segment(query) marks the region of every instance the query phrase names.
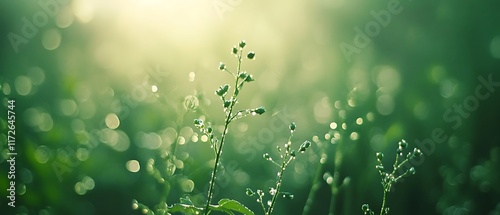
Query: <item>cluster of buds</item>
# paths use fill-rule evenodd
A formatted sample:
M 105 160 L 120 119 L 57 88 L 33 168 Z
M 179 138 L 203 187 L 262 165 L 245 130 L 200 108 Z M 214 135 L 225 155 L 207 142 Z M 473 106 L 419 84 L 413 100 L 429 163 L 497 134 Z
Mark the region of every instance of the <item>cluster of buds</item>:
M 251 189 L 247 188 L 246 193 L 249 196 L 258 195 L 257 202 L 261 203 L 261 205 L 266 215 L 272 211 L 277 196 L 281 196 L 286 199 L 293 199 L 294 195 L 289 192 L 282 192 L 281 188 L 284 172 L 289 163 L 294 160 L 297 154 L 297 151 L 303 153 L 311 146 L 311 142 L 307 140 L 302 143 L 297 150 L 293 150 L 291 140 L 295 131 L 297 127 L 293 121 L 289 126 L 290 132 L 290 136 L 288 140 L 284 146 L 284 152 L 279 145 L 276 148 L 280 154 L 281 162 L 279 163 L 275 161 L 269 153 L 264 153 L 263 158 L 268 161 L 280 168 L 277 174 L 278 179 L 275 187 L 269 187 L 269 193 L 272 197 L 272 201 L 269 201 L 268 208 L 262 203 L 264 194 L 263 190 L 257 190 L 257 192 L 252 191 Z

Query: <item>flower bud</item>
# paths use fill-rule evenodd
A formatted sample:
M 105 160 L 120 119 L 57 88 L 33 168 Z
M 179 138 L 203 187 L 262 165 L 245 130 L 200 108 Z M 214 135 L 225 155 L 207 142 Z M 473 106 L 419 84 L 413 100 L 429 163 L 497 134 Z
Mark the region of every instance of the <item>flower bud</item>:
M 402 147 L 400 148 L 405 149 L 408 145 L 408 144 L 403 138 L 399 143 L 399 147 Z
M 309 146 L 310 148 L 311 142 L 307 140 L 303 142 L 299 148 L 299 152 L 305 152 L 305 151 Z
M 376 168 L 378 170 L 381 172 L 385 172 L 383 171 L 385 170 L 383 165 L 377 165 Z
M 409 173 L 413 175 L 417 172 L 416 171 L 414 167 L 412 167 L 409 169 Z
M 232 48 L 232 53 L 235 54 L 237 54 L 238 50 L 235 46 Z
M 368 204 L 363 204 L 362 207 L 362 211 L 365 212 L 369 212 L 370 209 Z
M 196 126 L 200 126 L 203 125 L 203 120 L 199 119 L 195 119 L 194 122 L 194 123 Z
M 294 150 L 293 149 L 290 153 L 291 156 L 294 157 L 296 156 L 296 151 Z
M 263 158 L 267 160 L 271 160 L 271 158 L 269 154 L 270 153 L 265 153 L 264 155 L 263 153 Z
M 252 51 L 247 54 L 247 58 L 251 60 L 254 59 L 255 56 L 255 52 Z
M 254 81 L 254 79 L 252 75 L 248 75 L 245 79 L 245 82 L 250 82 Z
M 376 156 L 379 161 L 381 161 L 382 160 L 384 156 L 383 153 L 379 152 L 375 154 L 377 155 Z
M 220 62 L 219 66 L 219 70 L 225 70 L 226 69 L 226 65 L 224 63 Z
M 396 154 L 401 154 L 403 152 L 403 148 L 400 146 L 399 146 L 396 152 L 398 153 Z
M 219 96 L 224 96 L 227 92 L 229 88 L 229 86 L 230 85 L 226 84 L 224 85 L 220 87 L 218 87 L 220 88 L 216 90 L 216 94 Z
M 296 127 L 296 126 L 295 122 L 292 122 L 289 127 L 291 131 L 295 131 Z
M 239 41 L 239 46 L 240 48 L 244 48 L 246 45 L 246 43 L 243 39 L 240 43 Z
M 245 192 L 247 196 L 251 196 L 255 195 L 255 192 L 249 188 L 246 188 L 246 192 Z
M 420 149 L 415 148 L 413 153 L 415 157 L 419 157 L 422 155 L 422 151 L 421 153 Z
M 231 105 L 231 101 L 229 100 L 225 100 L 227 101 L 224 101 L 223 107 L 226 108 L 227 108 Z
M 244 71 L 239 74 L 239 78 L 245 80 L 247 78 L 248 74 L 248 73 Z
M 265 113 L 265 108 L 261 106 L 261 107 L 258 108 L 254 110 L 255 113 L 261 115 Z

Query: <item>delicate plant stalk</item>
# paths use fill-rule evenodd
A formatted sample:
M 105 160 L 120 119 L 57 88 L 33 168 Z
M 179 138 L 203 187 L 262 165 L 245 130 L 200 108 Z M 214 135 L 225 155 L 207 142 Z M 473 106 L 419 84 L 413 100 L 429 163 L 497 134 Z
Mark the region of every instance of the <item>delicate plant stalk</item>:
M 219 164 L 219 161 L 222 154 L 222 148 L 223 148 L 228 130 L 229 124 L 231 123 L 232 119 L 232 114 L 233 108 L 236 103 L 236 101 L 237 95 L 235 95 L 238 89 L 238 84 L 239 78 L 238 76 L 236 77 L 235 90 L 234 88 L 232 99 L 234 96 L 234 100 L 231 104 L 228 111 L 226 113 L 224 129 L 222 135 L 221 139 L 220 144 L 216 149 L 217 151 L 215 160 L 215 164 L 213 170 L 209 184 L 208 197 L 207 202 L 205 208 L 205 215 L 207 215 L 209 211 L 209 207 L 212 199 L 213 197 L 213 188 L 214 190 L 216 176 Z M 238 58 L 238 73 L 240 72 L 241 60 L 241 53 Z
M 285 168 L 286 163 L 284 162 L 283 162 L 281 167 L 280 174 L 279 178 L 276 184 L 276 193 L 277 194 L 273 195 L 270 207 L 269 207 L 267 212 L 265 213 L 268 215 L 272 213 L 274 206 L 276 202 L 276 200 L 280 192 L 282 182 L 283 178 L 283 175 Z
M 228 127 L 231 121 L 230 119 L 232 110 L 234 106 L 234 104 L 233 103 L 230 107 L 229 111 L 226 115 L 224 130 L 222 134 L 221 141 L 217 151 L 214 168 L 211 177 L 209 184 L 208 197 L 207 202 L 205 208 L 205 214 L 208 214 L 210 203 L 213 197 L 213 191 L 215 183 L 216 176 L 219 164 L 219 161 L 222 154 L 222 149 L 225 142 L 226 135 L 228 131 Z
M 398 144 L 399 146 L 397 150 L 395 161 L 393 165 L 393 171 L 390 173 L 385 172 L 385 169 L 382 162 L 384 156 L 383 153 L 378 152 L 376 155 L 378 164 L 376 167 L 382 177 L 383 194 L 381 207 L 380 211 L 380 215 L 388 215 L 389 211 L 389 207 L 386 207 L 386 201 L 388 193 L 391 191 L 392 185 L 398 182 L 403 177 L 415 174 L 415 168 L 411 167 L 403 173 L 398 175 L 397 171 L 401 170 L 407 162 L 414 158 L 422 156 L 422 153 L 419 149 L 415 148 L 404 157 L 403 150 L 407 148 L 408 144 L 405 140 L 401 140 Z M 364 204 L 362 207 L 362 211 L 366 214 L 374 215 L 374 211 L 370 208 L 368 204 Z M 406 159 L 399 163 L 399 157 Z
M 381 208 L 380 215 L 383 215 L 385 212 L 385 208 L 387 193 L 388 191 L 384 188 L 383 192 L 383 196 Z
M 257 192 L 254 192 L 248 187 L 246 193 L 248 196 L 259 195 L 257 200 L 261 205 L 265 215 L 271 215 L 275 206 L 278 196 L 282 195 L 284 198 L 293 199 L 293 194 L 286 192 L 281 192 L 281 188 L 283 181 L 284 174 L 287 166 L 289 165 L 291 161 L 295 159 L 298 153 L 304 153 L 310 146 L 312 142 L 305 140 L 300 146 L 297 151 L 291 149 L 291 141 L 294 132 L 296 128 L 296 124 L 293 122 L 289 125 L 290 131 L 290 135 L 288 140 L 284 147 L 285 149 L 284 153 L 282 152 L 282 148 L 279 146 L 276 147 L 281 154 L 281 164 L 279 164 L 272 159 L 269 153 L 264 153 L 263 158 L 271 162 L 280 168 L 277 174 L 278 178 L 275 188 L 270 188 L 269 192 L 272 196 L 269 206 L 267 209 L 263 203 L 263 199 L 264 193 L 262 190 L 257 190 Z
M 244 117 L 251 113 L 262 115 L 266 110 L 262 107 L 255 109 L 251 109 L 241 110 L 233 113 L 233 109 L 237 102 L 237 98 L 245 82 L 249 82 L 254 81 L 253 77 L 245 72 L 241 72 L 241 68 L 243 51 L 246 42 L 242 41 L 239 44 L 239 49 L 233 47 L 232 53 L 236 55 L 238 62 L 236 73 L 230 72 L 222 62 L 219 66 L 220 70 L 230 73 L 235 78 L 234 89 L 229 100 L 225 99 L 226 93 L 230 86 L 224 85 L 215 92 L 222 100 L 224 107 L 225 116 L 224 127 L 219 145 L 217 145 L 217 141 L 214 142 L 213 138 L 212 131 L 209 132 L 211 136 L 210 141 L 215 151 L 215 162 L 209 183 L 209 187 L 207 197 L 207 201 L 205 207 L 205 215 L 209 214 L 210 204 L 213 198 L 216 177 L 218 171 L 223 150 L 229 128 L 230 123 L 234 120 Z M 248 52 L 247 58 L 251 60 L 255 57 L 255 52 Z M 201 120 L 194 122 L 199 126 L 203 127 Z
M 281 167 L 279 173 L 278 180 L 276 183 L 276 189 L 275 193 L 272 198 L 271 204 L 269 207 L 267 213 L 266 211 L 266 215 L 270 215 L 272 212 L 278 196 L 280 193 L 284 172 L 287 166 L 293 158 L 294 157 L 290 157 L 289 150 L 289 145 L 286 150 L 287 152 L 283 157 Z M 291 144 L 291 139 L 293 136 L 293 131 L 292 131 L 287 144 Z

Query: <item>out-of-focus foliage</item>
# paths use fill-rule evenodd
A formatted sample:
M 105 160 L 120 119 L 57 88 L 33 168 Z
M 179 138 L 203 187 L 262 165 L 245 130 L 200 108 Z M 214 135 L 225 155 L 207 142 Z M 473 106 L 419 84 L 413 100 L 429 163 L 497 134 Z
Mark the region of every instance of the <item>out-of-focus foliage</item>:
M 413 147 L 421 148 L 423 155 L 414 175 L 397 184 L 387 201 L 391 214 L 500 214 L 500 135 L 499 131 L 500 113 L 500 30 L 498 26 L 500 4 L 493 0 L 475 1 L 402 0 L 374 1 L 359 0 L 279 1 L 213 0 L 205 1 L 157 0 L 99 1 L 94 0 L 19 0 L 0 2 L 0 129 L 0 191 L 2 212 L 24 214 L 136 214 L 145 211 L 133 210 L 133 199 L 149 206 L 179 202 L 180 198 L 199 206 L 203 205 L 214 157 L 206 136 L 198 133 L 191 121 L 201 115 L 213 120 L 214 128 L 220 130 L 224 113 L 214 92 L 216 88 L 232 79 L 220 75 L 219 62 L 231 53 L 230 47 L 242 39 L 252 44 L 255 62 L 243 66 L 257 81 L 239 96 L 247 98 L 239 105 L 249 107 L 266 106 L 267 113 L 250 121 L 238 121 L 231 125 L 214 199 L 236 199 L 256 212 L 262 206 L 244 193 L 246 187 L 274 187 L 276 171 L 262 156 L 265 152 L 277 157 L 276 145 L 286 143 L 289 122 L 295 121 L 301 130 L 293 138 L 312 141 L 311 147 L 299 162 L 292 162 L 285 173 L 284 190 L 293 191 L 294 198 L 279 200 L 273 211 L 277 214 L 362 214 L 361 205 L 368 202 L 374 211 L 378 211 L 382 193 L 375 152 L 382 152 L 387 157 L 395 157 L 394 145 L 403 138 Z M 7 161 L 7 99 L 16 99 L 16 169 L 17 197 L 15 210 L 6 205 L 9 165 Z

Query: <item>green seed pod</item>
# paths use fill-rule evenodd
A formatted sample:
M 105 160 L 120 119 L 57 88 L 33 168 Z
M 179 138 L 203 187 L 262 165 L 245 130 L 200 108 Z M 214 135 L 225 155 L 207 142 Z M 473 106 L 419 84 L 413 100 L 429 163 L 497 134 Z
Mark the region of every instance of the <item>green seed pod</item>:
M 377 165 L 376 168 L 378 170 L 381 172 L 385 172 L 383 171 L 385 170 L 383 165 Z
M 217 89 L 216 92 L 217 95 L 222 97 L 223 96 L 226 94 L 229 88 L 229 86 L 230 85 L 226 84 L 222 86 Z
M 308 147 L 310 147 L 311 143 L 311 142 L 307 140 L 303 142 L 299 148 L 299 152 L 305 152 Z
M 382 160 L 384 156 L 383 153 L 379 152 L 375 154 L 377 155 L 376 156 L 379 161 L 381 161 Z
M 251 60 L 254 59 L 255 56 L 255 52 L 252 51 L 247 54 L 247 58 Z
M 250 82 L 254 81 L 254 79 L 252 75 L 248 75 L 245 79 L 245 82 Z
M 399 154 L 401 154 L 403 152 L 403 148 L 400 146 L 399 146 L 396 152 Z
M 257 190 L 256 194 L 257 193 L 260 197 L 261 195 L 261 197 L 265 195 L 265 193 L 261 190 Z
M 412 175 L 414 175 L 416 172 L 415 168 L 413 167 L 412 166 L 409 170 L 409 173 Z
M 232 48 L 232 53 L 235 54 L 237 54 L 238 50 L 235 46 Z
M 399 143 L 399 147 L 400 147 L 404 149 L 408 146 L 408 144 L 403 138 Z
M 292 122 L 289 127 L 291 131 L 295 131 L 296 127 L 296 126 L 295 122 Z
M 243 39 L 240 43 L 239 41 L 239 46 L 240 48 L 244 48 L 246 45 L 246 43 Z
M 369 212 L 370 209 L 368 204 L 363 204 L 362 207 L 362 211 L 365 212 Z
M 293 149 L 290 153 L 291 156 L 294 157 L 296 156 L 296 151 L 294 150 Z
M 416 157 L 420 157 L 422 155 L 422 151 L 421 153 L 420 149 L 415 148 L 413 152 L 414 156 Z
M 255 113 L 260 115 L 264 114 L 266 110 L 265 109 L 265 108 L 261 106 L 261 107 L 258 108 L 254 110 Z
M 239 74 L 239 78 L 245 80 L 247 78 L 248 74 L 248 73 L 244 71 Z
M 267 160 L 270 160 L 271 158 L 269 154 L 270 153 L 265 153 L 264 155 L 263 153 L 263 158 Z
M 226 65 L 224 63 L 220 62 L 219 66 L 219 70 L 225 70 L 226 69 Z
M 207 130 L 208 133 L 212 133 L 213 130 L 212 127 L 208 127 Z
M 245 192 L 247 196 L 251 196 L 255 195 L 255 192 L 249 188 L 246 188 L 246 192 Z
M 194 122 L 194 123 L 196 126 L 200 126 L 203 125 L 203 120 L 199 119 L 195 119 Z
M 227 108 L 231 105 L 231 101 L 229 100 L 225 100 L 227 101 L 224 101 L 223 107 L 226 108 Z

